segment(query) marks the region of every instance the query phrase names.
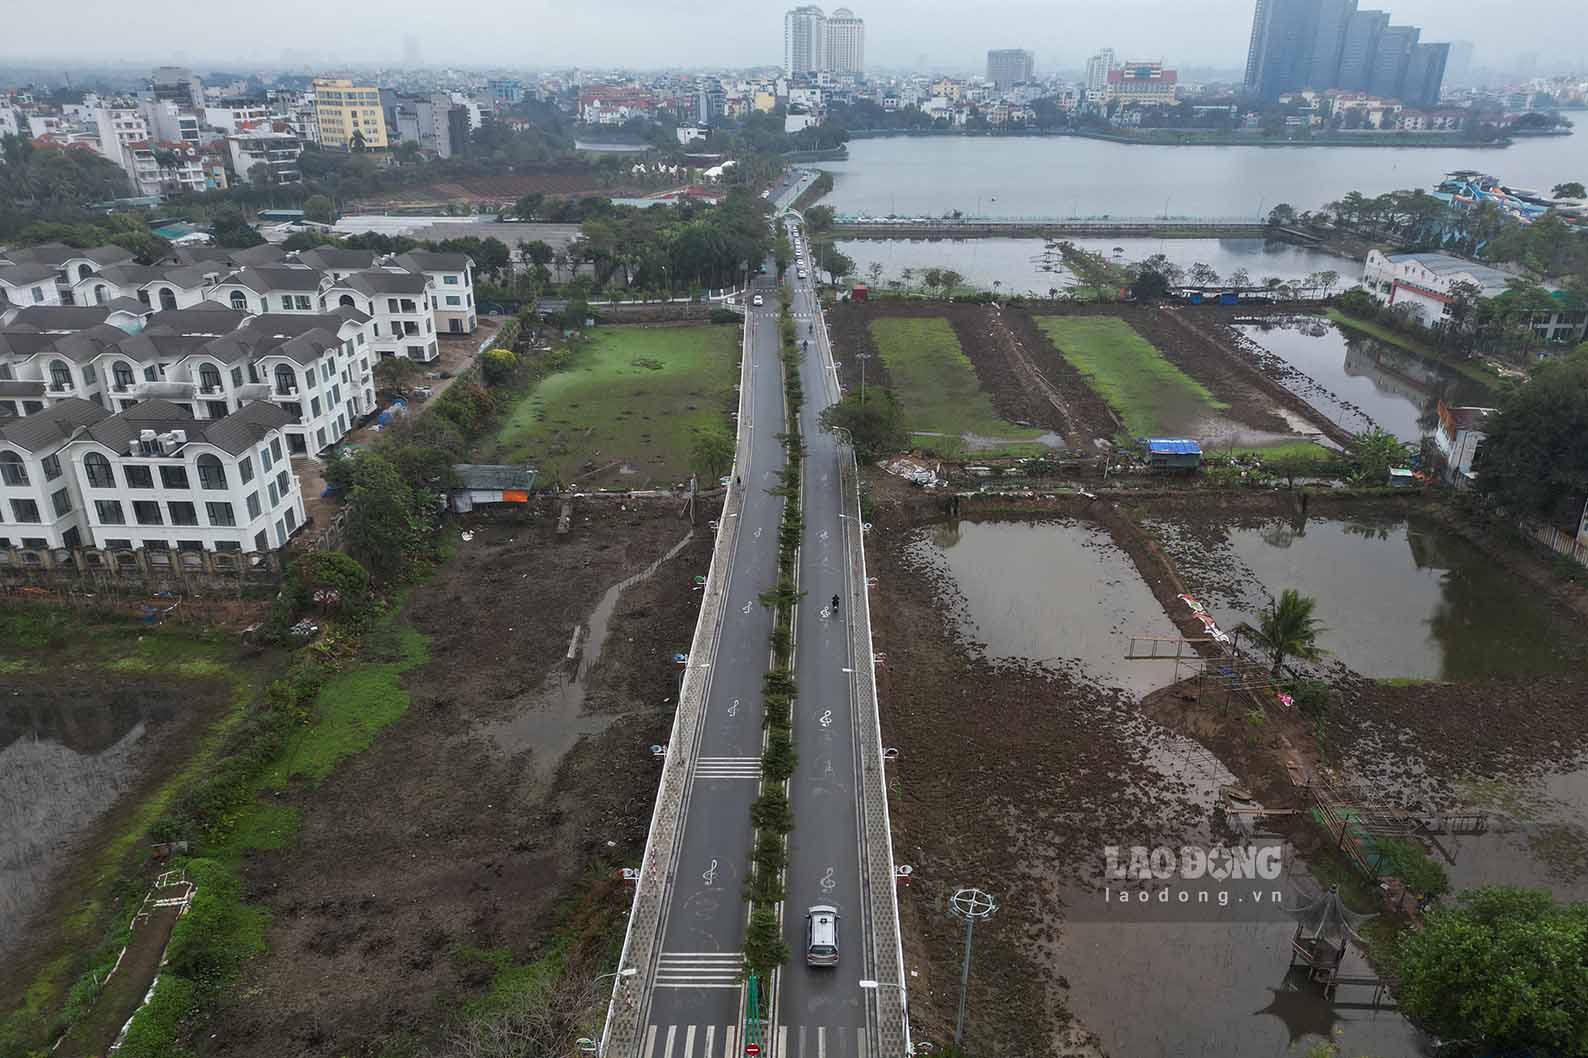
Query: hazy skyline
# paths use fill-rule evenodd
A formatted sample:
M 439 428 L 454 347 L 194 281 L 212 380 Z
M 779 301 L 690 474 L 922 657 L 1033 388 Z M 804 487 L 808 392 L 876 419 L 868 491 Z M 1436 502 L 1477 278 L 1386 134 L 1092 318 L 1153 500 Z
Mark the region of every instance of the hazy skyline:
M 20 21 L 25 32 L 0 36 L 0 61 L 89 64 L 111 61 L 181 62 L 201 69 L 215 65 L 280 66 L 286 53 L 296 53 L 296 61 L 399 64 L 405 57 L 405 38 L 416 37 L 423 62 L 432 65 L 535 67 L 777 66 L 782 56 L 783 2 L 687 10 L 646 0 L 616 0 L 580 5 L 481 0 L 446 15 L 422 0 L 277 0 L 248 19 L 197 18 L 190 2 L 143 0 L 132 19 L 125 2 L 81 0 L 66 15 L 32 6 Z M 994 9 L 946 0 L 863 0 L 848 4 L 867 22 L 867 64 L 873 68 L 980 67 L 989 48 L 1022 47 L 1036 51 L 1039 72 L 1078 67 L 1098 48 L 1113 47 L 1121 59 L 1163 60 L 1173 65 L 1243 68 L 1255 0 L 1112 0 L 1102 18 L 1095 3 L 1076 0 L 1010 0 Z M 1391 11 L 1396 23 L 1420 25 L 1424 41 L 1473 40 L 1482 65 L 1505 66 L 1519 53 L 1537 52 L 1544 67 L 1566 64 L 1588 73 L 1588 5 L 1572 0 L 1526 0 L 1497 13 L 1470 0 L 1392 0 L 1362 3 Z

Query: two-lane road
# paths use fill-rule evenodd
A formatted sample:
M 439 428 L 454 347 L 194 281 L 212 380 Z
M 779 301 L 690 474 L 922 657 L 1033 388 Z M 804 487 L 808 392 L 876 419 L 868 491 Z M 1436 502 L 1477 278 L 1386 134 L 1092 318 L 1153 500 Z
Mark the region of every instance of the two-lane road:
M 736 466 L 745 490 L 720 630 L 710 670 L 705 711 L 671 891 L 662 925 L 662 940 L 636 1058 L 737 1058 L 745 923 L 744 884 L 753 846 L 749 806 L 756 795 L 763 741 L 761 682 L 769 667 L 770 612 L 757 599 L 775 585 L 777 530 L 785 502 L 774 494 L 786 456 L 777 436 L 785 429 L 786 413 L 778 348 L 776 283 L 766 278 L 756 284 L 766 305 L 748 308 L 749 391 L 740 413 L 750 418 L 749 464 Z M 671 747 L 669 752 L 687 752 L 690 747 Z

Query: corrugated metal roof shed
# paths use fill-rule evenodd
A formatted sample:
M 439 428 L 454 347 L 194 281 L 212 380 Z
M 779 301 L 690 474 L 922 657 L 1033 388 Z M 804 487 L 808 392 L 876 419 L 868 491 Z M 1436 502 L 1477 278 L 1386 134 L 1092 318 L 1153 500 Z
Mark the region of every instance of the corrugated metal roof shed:
M 1202 451 L 1198 442 L 1194 440 L 1181 438 L 1146 438 L 1146 444 L 1149 452 L 1154 454 L 1201 455 Z

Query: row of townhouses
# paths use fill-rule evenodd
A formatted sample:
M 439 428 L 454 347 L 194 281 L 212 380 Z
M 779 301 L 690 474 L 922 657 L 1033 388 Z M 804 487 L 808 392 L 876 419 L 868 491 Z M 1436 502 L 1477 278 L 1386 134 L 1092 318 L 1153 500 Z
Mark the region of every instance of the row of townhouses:
M 125 261 L 114 246 L 84 250 L 47 245 L 13 253 L 0 271 L 9 302 L 0 306 L 0 547 L 121 547 L 187 550 L 268 550 L 283 545 L 304 522 L 303 502 L 290 460 L 326 451 L 377 409 L 373 364 L 390 355 L 430 362 L 438 355 L 438 332 L 458 334 L 475 329 L 471 261 L 465 256 L 416 252 L 382 260 L 370 253 L 326 248 L 270 259 L 267 246 L 245 251 L 183 250 L 183 259 L 154 268 Z

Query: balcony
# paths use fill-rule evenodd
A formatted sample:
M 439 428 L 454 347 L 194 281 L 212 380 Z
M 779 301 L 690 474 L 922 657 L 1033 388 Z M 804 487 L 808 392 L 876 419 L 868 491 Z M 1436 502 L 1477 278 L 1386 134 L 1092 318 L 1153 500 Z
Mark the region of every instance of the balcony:
M 48 389 L 51 394 L 68 394 L 74 392 L 76 388 L 75 383 L 70 381 L 54 380 L 49 383 Z
M 271 395 L 271 387 L 269 383 L 248 383 L 237 388 L 236 397 L 240 402 L 244 402 L 268 399 Z
M 192 399 L 197 388 L 195 383 L 188 382 L 160 380 L 139 382 L 133 386 L 132 395 L 138 400 L 156 399 L 179 400 Z
M 299 387 L 296 385 L 277 385 L 274 389 L 274 394 L 279 397 L 296 396 L 299 392 Z
M 200 384 L 197 391 L 200 395 L 207 396 L 218 396 L 224 394 L 224 386 L 218 384 Z

